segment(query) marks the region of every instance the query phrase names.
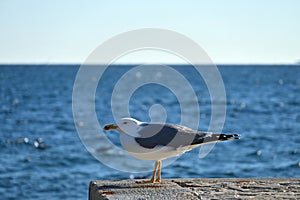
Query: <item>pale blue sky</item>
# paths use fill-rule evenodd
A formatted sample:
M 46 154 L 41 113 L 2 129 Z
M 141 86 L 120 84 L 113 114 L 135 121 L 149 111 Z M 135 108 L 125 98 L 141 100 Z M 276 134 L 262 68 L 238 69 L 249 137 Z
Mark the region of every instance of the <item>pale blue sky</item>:
M 202 46 L 215 63 L 292 63 L 300 59 L 300 0 L 211 0 L 179 1 L 171 0 L 133 1 L 97 0 L 93 1 L 65 0 L 23 0 L 0 0 L 0 63 L 82 63 L 93 50 L 104 41 L 117 34 L 134 29 L 149 27 L 169 29 L 184 34 Z M 140 55 L 135 59 L 133 55 L 126 61 L 133 62 L 141 62 L 148 57 L 155 60 L 158 55 Z M 160 61 L 173 62 L 178 62 L 171 56 L 166 56 Z

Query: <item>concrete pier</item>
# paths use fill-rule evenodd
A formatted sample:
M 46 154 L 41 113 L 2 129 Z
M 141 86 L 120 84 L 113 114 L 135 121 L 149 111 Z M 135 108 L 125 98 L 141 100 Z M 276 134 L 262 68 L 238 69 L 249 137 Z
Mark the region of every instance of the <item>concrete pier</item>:
M 163 179 L 163 183 L 139 183 L 143 180 L 123 180 L 113 181 L 105 180 L 91 181 L 89 189 L 89 200 L 99 200 L 106 199 L 104 200 L 121 199 L 131 200 L 133 199 L 137 200 L 160 199 L 170 200 L 177 199 L 300 199 L 300 178 L 237 178 L 239 179 L 231 178 L 197 178 L 193 179 Z

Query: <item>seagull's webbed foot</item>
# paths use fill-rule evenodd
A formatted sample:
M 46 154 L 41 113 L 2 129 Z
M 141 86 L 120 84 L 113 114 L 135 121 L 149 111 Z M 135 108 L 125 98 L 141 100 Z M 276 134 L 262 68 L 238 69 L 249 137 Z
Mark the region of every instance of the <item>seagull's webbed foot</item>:
M 141 184 L 148 183 L 154 183 L 157 181 L 153 179 L 148 180 L 138 181 L 137 183 Z
M 160 183 L 161 183 L 161 178 L 156 178 L 158 179 L 154 179 L 139 181 L 136 182 L 140 184 L 143 183 L 157 183 L 155 182 Z

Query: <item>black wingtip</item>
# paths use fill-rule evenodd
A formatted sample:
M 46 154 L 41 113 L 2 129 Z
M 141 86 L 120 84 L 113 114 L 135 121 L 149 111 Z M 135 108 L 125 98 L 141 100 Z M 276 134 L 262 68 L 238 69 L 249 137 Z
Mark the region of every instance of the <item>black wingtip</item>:
M 219 140 L 223 141 L 226 140 L 231 140 L 240 139 L 240 134 L 220 134 Z
M 240 134 L 233 134 L 233 138 L 236 139 L 240 139 Z

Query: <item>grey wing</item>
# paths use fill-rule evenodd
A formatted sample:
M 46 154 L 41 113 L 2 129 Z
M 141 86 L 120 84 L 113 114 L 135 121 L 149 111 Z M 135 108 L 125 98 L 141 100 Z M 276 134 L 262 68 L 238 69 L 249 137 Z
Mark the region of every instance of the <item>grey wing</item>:
M 188 146 L 194 143 L 196 138 L 199 141 L 200 138 L 205 138 L 208 134 L 204 132 L 201 132 L 187 128 L 187 127 L 170 124 L 165 124 L 153 123 L 146 124 L 142 124 L 143 128 L 138 132 L 141 136 L 134 139 L 140 145 L 146 148 L 153 148 L 160 145 L 163 146 L 168 146 L 176 148 L 182 146 Z

